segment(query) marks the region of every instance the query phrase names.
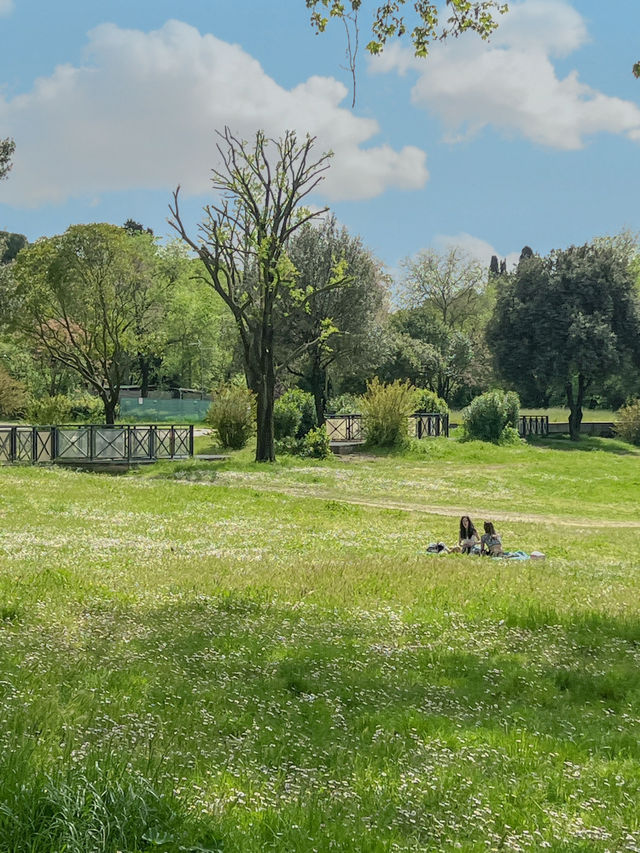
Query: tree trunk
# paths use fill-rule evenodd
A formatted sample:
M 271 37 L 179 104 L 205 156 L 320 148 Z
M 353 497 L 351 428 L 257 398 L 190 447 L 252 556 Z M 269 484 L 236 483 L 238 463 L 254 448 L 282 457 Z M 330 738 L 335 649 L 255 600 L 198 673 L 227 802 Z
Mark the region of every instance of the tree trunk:
M 326 369 L 324 369 L 316 353 L 313 353 L 312 360 L 311 383 L 316 413 L 317 425 L 322 426 L 325 422 L 325 413 L 327 398 L 326 392 L 327 382 Z
M 114 425 L 117 404 L 117 400 L 110 396 L 102 396 L 105 418 L 105 424 L 110 426 Z
M 143 354 L 138 354 L 138 360 L 141 380 L 140 389 L 140 396 L 144 398 L 148 396 L 150 372 L 150 359 Z
M 577 394 L 574 395 L 573 381 L 567 382 L 566 389 L 568 406 L 570 410 L 569 421 L 569 430 L 571 441 L 578 441 L 580 438 L 581 425 L 583 414 L 582 408 L 587 384 L 582 373 L 578 373 L 578 381 Z
M 263 376 L 259 384 L 257 395 L 257 425 L 256 462 L 275 462 L 274 429 L 273 422 L 275 379 L 271 382 L 268 376 Z
M 257 416 L 256 420 L 257 436 L 255 462 L 275 462 L 274 424 L 273 419 L 275 392 L 275 368 L 270 330 L 267 329 L 264 342 L 260 352 L 258 361 L 259 369 L 247 366 L 246 373 L 249 386 L 256 394 L 257 402 Z

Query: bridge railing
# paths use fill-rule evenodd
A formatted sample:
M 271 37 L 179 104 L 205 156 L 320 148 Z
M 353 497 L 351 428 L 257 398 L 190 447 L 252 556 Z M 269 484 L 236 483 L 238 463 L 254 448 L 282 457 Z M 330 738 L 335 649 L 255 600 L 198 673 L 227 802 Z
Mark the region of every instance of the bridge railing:
M 521 437 L 527 437 L 531 435 L 536 436 L 547 436 L 549 433 L 549 417 L 546 415 L 538 415 L 530 416 L 520 415 L 518 425 L 518 431 Z
M 326 429 L 331 442 L 352 442 L 365 441 L 366 431 L 361 414 L 328 414 L 325 420 Z M 444 436 L 449 437 L 449 415 L 436 413 L 416 413 L 408 417 L 408 435 L 420 439 L 430 437 Z
M 0 463 L 19 462 L 37 464 L 62 462 L 66 463 L 127 462 L 152 461 L 157 459 L 184 458 L 192 456 L 194 444 L 193 425 L 113 425 L 92 424 L 86 425 L 24 426 L 0 426 Z

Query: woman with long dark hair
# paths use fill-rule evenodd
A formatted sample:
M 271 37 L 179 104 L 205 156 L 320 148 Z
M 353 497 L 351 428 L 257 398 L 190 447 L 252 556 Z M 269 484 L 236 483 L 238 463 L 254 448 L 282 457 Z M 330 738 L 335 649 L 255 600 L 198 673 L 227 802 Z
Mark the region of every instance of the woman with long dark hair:
M 503 552 L 501 536 L 497 533 L 492 522 L 484 522 L 484 533 L 481 538 L 481 553 L 491 556 L 501 556 Z
M 473 548 L 478 544 L 480 540 L 475 527 L 470 517 L 465 515 L 461 517 L 460 521 L 459 536 L 459 545 L 463 554 L 470 554 Z

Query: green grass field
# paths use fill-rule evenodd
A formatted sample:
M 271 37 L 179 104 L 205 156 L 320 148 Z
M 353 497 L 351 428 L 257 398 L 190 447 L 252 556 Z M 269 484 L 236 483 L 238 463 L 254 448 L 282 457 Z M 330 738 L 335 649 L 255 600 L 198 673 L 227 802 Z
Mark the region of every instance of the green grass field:
M 548 415 L 550 423 L 568 423 L 569 417 L 569 409 L 561 407 L 555 407 L 547 409 L 534 409 L 520 408 L 520 415 Z M 585 409 L 583 411 L 583 421 L 587 423 L 598 422 L 611 423 L 616 421 L 617 417 L 617 412 L 611 410 L 595 409 Z M 458 423 L 462 422 L 462 410 L 452 410 L 450 417 L 452 422 Z
M 640 453 L 622 442 L 586 438 L 577 447 L 562 439 L 506 448 L 437 439 L 401 456 L 362 456 L 318 462 L 286 459 L 270 467 L 253 464 L 247 450 L 222 463 L 163 463 L 120 478 L 27 467 L 0 468 L 0 851 L 43 853 L 223 851 L 345 851 L 640 851 L 640 606 L 638 572 Z M 424 552 L 430 540 L 455 541 L 461 513 L 495 521 L 507 548 L 541 549 L 548 559 L 520 563 Z

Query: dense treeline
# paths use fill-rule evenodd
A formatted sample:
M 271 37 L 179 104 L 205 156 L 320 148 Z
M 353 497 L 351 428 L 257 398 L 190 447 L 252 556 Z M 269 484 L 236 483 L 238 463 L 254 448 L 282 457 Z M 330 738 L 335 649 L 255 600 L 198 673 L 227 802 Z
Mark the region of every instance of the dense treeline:
M 237 139 L 227 129 L 221 136 L 222 168 L 213 174 L 222 200 L 206 208 L 199 239 L 192 238 L 182 224 L 176 191 L 170 220 L 180 239 L 163 243 L 139 223 L 74 225 L 63 234 L 28 244 L 22 235 L 0 232 L 0 417 L 27 413 L 30 402 L 62 394 L 73 399 L 89 394 L 100 401 L 105 421 L 113 423 L 122 386 L 137 385 L 143 398 L 151 388 L 195 388 L 208 391 L 227 383 L 249 387 L 257 403 L 258 459 L 274 459 L 273 402 L 289 388 L 299 388 L 313 396 L 316 423 L 322 424 L 327 410 L 348 407 L 349 395 L 361 394 L 374 376 L 384 382 L 407 381 L 459 408 L 489 389 L 516 390 L 524 406 L 568 405 L 572 435 L 579 433 L 583 407 L 617 408 L 640 392 L 639 251 L 634 237 L 625 234 L 541 256 L 526 246 L 514 271 L 494 257 L 487 268 L 455 247 L 442 253 L 426 249 L 403 261 L 401 279 L 394 284 L 373 252 L 325 211 L 311 211 L 301 204 L 328 167 L 328 154 L 313 159 L 313 138 L 300 143 L 292 133 L 277 141 L 258 133 L 253 144 Z
M 615 409 L 639 393 L 638 270 L 635 244 L 626 236 L 559 251 L 542 258 L 526 247 L 515 271 L 509 272 L 494 259 L 487 270 L 455 247 L 444 254 L 425 250 L 403 262 L 403 275 L 391 300 L 391 282 L 373 253 L 330 216 L 302 227 L 288 245 L 288 259 L 296 271 L 296 286 L 283 293 L 277 320 L 276 363 L 286 365 L 277 375 L 276 396 L 296 385 L 313 394 L 319 424 L 335 399 L 364 391 L 367 381 L 376 375 L 385 381 L 408 379 L 414 386 L 431 390 L 457 409 L 491 387 L 514 388 L 525 406 L 545 408 L 551 405 Z M 22 235 L 2 233 L 0 368 L 14 383 L 2 385 L 0 409 L 5 417 L 24 407 L 27 397 L 91 392 L 102 398 L 106 418 L 112 421 L 121 385 L 137 385 L 145 397 L 149 388 L 193 387 L 208 390 L 243 373 L 240 344 L 233 320 L 219 296 L 203 280 L 201 265 L 178 242 L 163 244 L 142 227 L 74 226 L 58 237 L 43 239 L 30 246 Z M 21 384 L 26 394 L 15 394 Z

